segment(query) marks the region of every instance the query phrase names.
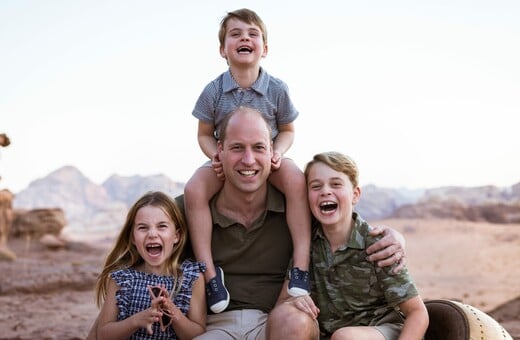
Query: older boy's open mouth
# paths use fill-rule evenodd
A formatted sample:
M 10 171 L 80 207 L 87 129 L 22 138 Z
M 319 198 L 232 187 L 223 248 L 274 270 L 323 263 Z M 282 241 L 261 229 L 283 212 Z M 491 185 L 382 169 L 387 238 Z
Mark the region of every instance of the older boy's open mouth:
M 334 210 L 337 209 L 338 205 L 337 203 L 331 202 L 324 202 L 320 204 L 320 210 L 323 212 L 329 212 Z

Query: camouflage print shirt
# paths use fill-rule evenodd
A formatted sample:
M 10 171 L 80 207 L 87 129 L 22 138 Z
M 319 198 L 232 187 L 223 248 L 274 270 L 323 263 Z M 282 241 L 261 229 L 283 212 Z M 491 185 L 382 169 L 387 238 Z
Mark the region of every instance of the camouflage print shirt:
M 314 230 L 311 255 L 311 264 L 312 296 L 320 311 L 318 319 L 322 334 L 327 335 L 342 327 L 349 326 L 373 326 L 385 323 L 393 323 L 402 324 L 402 319 L 396 307 L 401 303 L 419 294 L 406 269 L 397 275 L 389 274 L 391 267 L 380 268 L 373 263 L 366 260 L 367 255 L 365 249 L 381 237 L 368 236 L 370 225 L 354 212 L 353 217 L 353 228 L 350 238 L 347 243 L 332 253 L 330 245 L 323 232 L 322 227 L 318 224 Z

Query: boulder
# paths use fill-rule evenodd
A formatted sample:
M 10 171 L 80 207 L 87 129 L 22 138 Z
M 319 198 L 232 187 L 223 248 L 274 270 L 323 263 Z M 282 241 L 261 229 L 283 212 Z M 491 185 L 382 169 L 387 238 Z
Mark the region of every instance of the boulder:
M 12 203 L 14 195 L 7 189 L 2 189 L 4 190 L 0 190 L 0 260 L 14 260 L 16 257 L 14 253 L 8 248 L 7 243 L 8 238 L 10 231 L 14 215 L 12 207 Z
M 55 235 L 51 234 L 44 234 L 39 240 L 41 244 L 42 244 L 49 249 L 54 250 L 65 248 L 67 244 L 66 241 Z
M 44 235 L 48 234 L 58 236 L 67 223 L 64 212 L 61 208 L 39 208 L 41 209 L 23 210 L 15 210 L 15 217 L 12 226 L 10 235 L 13 237 L 27 237 L 33 239 L 39 239 Z

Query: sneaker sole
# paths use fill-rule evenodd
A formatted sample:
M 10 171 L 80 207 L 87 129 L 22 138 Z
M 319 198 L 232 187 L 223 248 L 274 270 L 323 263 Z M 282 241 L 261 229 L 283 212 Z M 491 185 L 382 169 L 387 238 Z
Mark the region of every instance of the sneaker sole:
M 309 295 L 309 293 L 307 290 L 295 287 L 293 287 L 289 289 L 288 290 L 289 295 L 293 296 L 293 297 Z
M 222 312 L 228 307 L 230 299 L 230 295 L 228 291 L 225 287 L 225 285 L 224 284 L 224 288 L 227 294 L 227 298 L 225 301 L 221 301 L 209 307 L 212 312 L 217 314 Z M 220 273 L 222 282 L 224 282 L 224 273 L 222 269 L 220 267 L 219 269 Z
M 226 301 L 222 301 L 218 303 L 211 306 L 210 309 L 212 312 L 217 314 L 222 312 L 228 307 L 229 303 L 229 297 L 228 298 Z M 227 295 L 229 296 L 229 294 Z

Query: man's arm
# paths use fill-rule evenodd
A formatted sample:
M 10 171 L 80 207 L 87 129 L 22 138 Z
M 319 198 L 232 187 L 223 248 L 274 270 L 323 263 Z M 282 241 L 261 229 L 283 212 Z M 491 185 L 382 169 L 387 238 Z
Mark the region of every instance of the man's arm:
M 386 226 L 378 226 L 371 229 L 370 233 L 372 236 L 379 235 L 383 235 L 383 237 L 366 249 L 368 255 L 367 260 L 376 262 L 378 266 L 383 267 L 389 266 L 397 264 L 392 272 L 396 274 L 400 272 L 404 267 L 406 263 L 405 254 L 405 240 L 402 234 L 394 229 Z

